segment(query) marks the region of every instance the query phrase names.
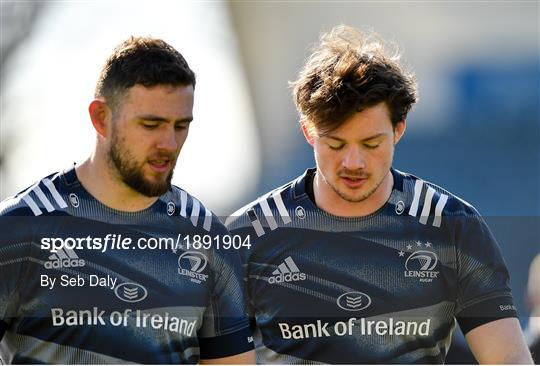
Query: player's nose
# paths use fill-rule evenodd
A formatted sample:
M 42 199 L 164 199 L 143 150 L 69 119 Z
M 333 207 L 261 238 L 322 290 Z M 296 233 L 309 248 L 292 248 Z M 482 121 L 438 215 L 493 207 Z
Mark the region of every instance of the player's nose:
M 168 128 L 163 130 L 159 136 L 159 139 L 157 144 L 157 148 L 161 150 L 171 151 L 172 152 L 177 150 L 179 145 L 179 143 L 177 140 L 177 135 L 174 129 L 175 128 L 170 129 Z
M 346 150 L 343 157 L 342 162 L 343 167 L 349 170 L 356 170 L 365 168 L 365 158 L 360 148 L 356 146 L 349 146 Z

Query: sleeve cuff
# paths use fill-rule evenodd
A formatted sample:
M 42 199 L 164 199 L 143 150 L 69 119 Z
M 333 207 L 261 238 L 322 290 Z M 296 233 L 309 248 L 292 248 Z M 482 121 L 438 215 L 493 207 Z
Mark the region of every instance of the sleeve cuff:
M 518 317 L 516 309 L 511 296 L 499 296 L 501 297 L 492 298 L 479 302 L 465 308 L 456 315 L 456 318 L 463 333 L 465 334 L 477 327 L 495 320 L 512 317 Z
M 0 342 L 2 339 L 4 334 L 8 327 L 7 323 L 2 320 L 0 320 Z
M 252 334 L 248 326 L 233 333 L 226 334 L 221 336 L 212 337 L 208 338 L 204 337 L 199 338 L 200 352 L 200 359 L 211 359 L 231 356 L 249 351 L 254 349 Z

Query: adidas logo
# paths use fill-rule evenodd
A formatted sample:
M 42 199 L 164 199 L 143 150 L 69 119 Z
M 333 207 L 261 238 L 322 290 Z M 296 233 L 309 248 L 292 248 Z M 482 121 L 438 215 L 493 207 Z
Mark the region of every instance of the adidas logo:
M 75 252 L 71 249 L 64 248 L 59 250 L 48 257 L 49 260 L 44 262 L 44 267 L 48 269 L 69 268 L 77 267 L 81 267 L 85 266 L 85 260 L 79 258 Z
M 306 273 L 301 272 L 291 257 L 289 256 L 279 265 L 277 269 L 272 272 L 272 274 L 275 275 L 268 278 L 268 283 L 272 284 L 279 283 L 287 282 L 302 281 L 306 279 Z

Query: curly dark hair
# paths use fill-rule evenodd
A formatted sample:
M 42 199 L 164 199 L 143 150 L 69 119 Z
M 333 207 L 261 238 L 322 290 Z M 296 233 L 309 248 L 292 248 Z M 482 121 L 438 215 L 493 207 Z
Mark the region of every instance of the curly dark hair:
M 340 25 L 323 35 L 301 71 L 297 80 L 291 83 L 296 106 L 306 126 L 311 134 L 314 128 L 323 134 L 333 131 L 352 114 L 385 101 L 390 112 L 390 118 L 393 126 L 405 119 L 412 106 L 417 100 L 417 86 L 414 74 L 405 71 L 399 63 L 400 56 L 397 50 L 389 56 L 381 38 L 373 33 L 363 33 L 349 26 Z
M 107 60 L 100 74 L 95 91 L 95 98 L 103 97 L 114 113 L 126 91 L 135 85 L 140 84 L 146 87 L 161 85 L 183 86 L 191 85 L 195 87 L 195 75 L 182 55 L 171 46 L 161 39 L 132 36 L 117 46 Z

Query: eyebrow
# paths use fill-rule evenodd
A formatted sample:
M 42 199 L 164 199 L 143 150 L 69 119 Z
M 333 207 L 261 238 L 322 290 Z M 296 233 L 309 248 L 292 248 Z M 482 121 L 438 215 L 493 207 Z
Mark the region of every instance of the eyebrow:
M 372 136 L 362 139 L 361 142 L 366 142 L 380 137 L 386 135 L 385 133 L 379 133 Z M 345 142 L 345 140 L 340 138 L 336 136 L 328 135 L 324 136 L 322 136 L 328 138 L 342 142 Z
M 142 115 L 137 117 L 137 119 L 164 123 L 168 123 L 171 121 L 163 117 L 154 115 Z M 182 122 L 186 122 L 189 123 L 193 121 L 193 117 L 189 116 L 182 119 L 175 120 L 174 123 Z

